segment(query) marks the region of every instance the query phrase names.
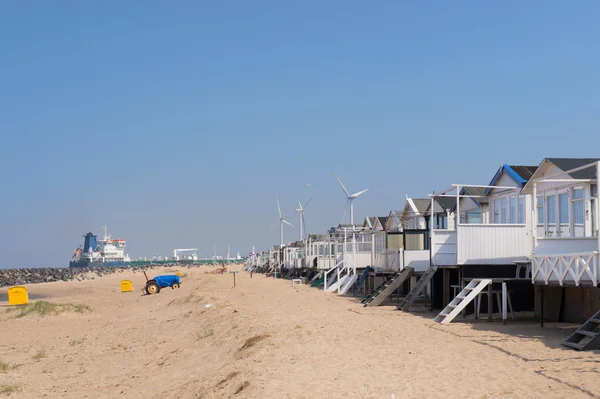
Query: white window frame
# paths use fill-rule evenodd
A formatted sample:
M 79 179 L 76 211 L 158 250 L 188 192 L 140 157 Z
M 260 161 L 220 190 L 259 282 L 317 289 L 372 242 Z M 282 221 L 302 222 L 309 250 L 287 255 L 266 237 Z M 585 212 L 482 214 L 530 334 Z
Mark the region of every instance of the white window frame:
M 536 221 L 535 221 L 538 227 L 543 227 L 545 228 L 546 219 L 545 214 L 545 196 L 542 192 L 542 194 L 538 194 L 536 198 L 535 197 L 536 205 Z M 542 220 L 540 224 L 540 215 Z M 541 205 L 540 203 L 539 199 L 541 199 Z
M 591 184 L 590 189 L 590 203 L 591 213 L 590 211 L 591 219 L 591 233 L 592 237 L 596 237 L 597 239 L 598 233 L 598 228 L 597 224 L 599 223 L 599 215 L 596 214 L 598 210 L 598 188 L 597 184 Z M 585 213 L 585 208 L 584 211 Z
M 571 198 L 570 207 L 571 217 L 570 221 L 571 223 L 572 237 L 586 237 L 585 218 L 585 186 L 574 186 L 570 188 L 570 200 Z M 575 207 L 574 205 L 579 202 L 582 203 L 583 217 L 582 223 L 576 223 L 575 216 Z M 583 230 L 583 236 L 577 236 L 575 235 L 577 227 L 581 227 Z M 575 190 L 582 190 L 583 194 L 581 198 L 575 198 Z M 593 226 L 592 229 L 593 232 Z
M 513 193 L 492 197 L 490 202 L 491 208 L 491 215 L 493 224 L 525 225 L 527 218 L 527 205 L 526 196 L 513 192 Z M 515 210 L 514 221 L 511 217 L 511 199 L 515 206 Z M 519 204 L 519 199 L 522 198 L 523 204 L 523 209 L 520 209 Z M 520 218 L 521 214 L 523 222 L 520 224 Z
M 545 190 L 539 193 L 535 199 L 536 203 L 536 218 L 535 222 L 538 228 L 543 228 L 543 235 L 539 238 L 589 238 L 593 237 L 593 229 L 586 228 L 586 221 L 585 210 L 588 205 L 586 198 L 587 187 L 579 183 L 566 186 L 558 187 Z M 560 213 L 560 195 L 567 194 L 568 198 L 567 222 L 561 222 Z M 584 215 L 583 223 L 576 224 L 575 219 L 574 204 L 581 201 L 583 203 Z M 554 197 L 554 222 L 549 224 L 548 215 L 548 197 Z M 575 199 L 574 195 L 575 189 L 583 189 L 583 197 Z M 576 235 L 576 227 L 583 228 L 583 235 Z M 543 212 L 543 223 L 538 223 L 540 212 L 540 208 Z M 544 198 L 541 207 L 538 202 L 539 197 Z M 551 235 L 551 228 L 555 231 Z

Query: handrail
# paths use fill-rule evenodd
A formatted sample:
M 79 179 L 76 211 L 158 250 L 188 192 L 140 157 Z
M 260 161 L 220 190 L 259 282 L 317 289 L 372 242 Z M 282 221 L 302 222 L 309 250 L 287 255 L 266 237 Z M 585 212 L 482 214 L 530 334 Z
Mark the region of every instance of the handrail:
M 549 257 L 568 256 L 595 255 L 600 253 L 600 252 L 596 251 L 589 251 L 587 252 L 567 253 L 544 254 L 533 254 L 533 257 Z
M 328 287 L 327 286 L 327 275 L 332 272 L 338 269 L 340 265 L 344 263 L 344 262 L 343 258 L 339 263 L 335 265 L 335 266 L 324 273 L 324 291 L 326 291 Z

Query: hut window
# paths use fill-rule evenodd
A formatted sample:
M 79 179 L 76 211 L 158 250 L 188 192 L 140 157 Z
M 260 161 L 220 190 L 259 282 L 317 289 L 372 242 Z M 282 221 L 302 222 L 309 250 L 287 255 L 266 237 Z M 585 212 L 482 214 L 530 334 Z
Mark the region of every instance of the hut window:
M 574 188 L 572 192 L 572 209 L 574 229 L 574 236 L 579 237 L 585 236 L 584 219 L 585 221 L 585 211 L 584 188 Z
M 545 221 L 544 214 L 544 196 L 542 195 L 538 195 L 537 198 L 537 221 L 538 225 L 544 225 L 544 219 Z
M 500 216 L 501 212 L 500 199 L 495 199 L 494 202 L 494 223 L 497 224 L 501 223 L 501 219 Z
M 522 196 L 518 196 L 518 223 L 521 224 L 525 224 L 525 196 L 520 195 Z

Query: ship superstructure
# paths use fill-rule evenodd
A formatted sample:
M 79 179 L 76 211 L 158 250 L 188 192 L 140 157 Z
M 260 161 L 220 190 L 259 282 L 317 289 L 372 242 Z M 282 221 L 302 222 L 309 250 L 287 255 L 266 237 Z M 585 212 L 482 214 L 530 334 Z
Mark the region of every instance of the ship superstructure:
M 81 246 L 76 249 L 73 255 L 73 259 L 70 263 L 70 267 L 116 267 L 131 266 L 131 262 L 129 256 L 124 252 L 126 241 L 121 239 L 112 239 L 104 225 L 104 235 L 103 239 L 97 241 L 97 236 L 90 232 L 84 235 L 84 242 L 83 249 Z

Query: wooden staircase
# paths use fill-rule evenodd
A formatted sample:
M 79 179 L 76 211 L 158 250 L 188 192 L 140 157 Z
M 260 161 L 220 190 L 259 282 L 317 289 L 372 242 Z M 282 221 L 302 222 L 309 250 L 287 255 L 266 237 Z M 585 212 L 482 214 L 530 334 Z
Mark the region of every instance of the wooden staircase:
M 442 324 L 448 324 L 471 302 L 472 302 L 483 289 L 493 282 L 491 279 L 473 279 L 438 315 L 437 317 L 433 320 Z
M 399 310 L 408 311 L 410 307 L 421 293 L 427 285 L 437 270 L 437 266 L 431 265 L 425 272 L 418 281 L 415 286 L 397 307 Z
M 600 349 L 600 329 L 596 329 L 600 326 L 600 311 L 598 311 L 563 342 L 562 345 L 579 351 L 588 350 Z
M 343 295 L 347 293 L 350 289 L 356 282 L 358 279 L 358 275 L 354 273 L 350 274 L 347 279 L 346 279 L 340 288 L 339 293 L 341 295 Z
M 350 275 L 350 271 L 346 269 L 343 269 L 339 271 L 339 278 L 337 274 L 338 273 L 332 273 L 335 275 L 334 282 L 331 283 L 327 288 L 327 292 L 332 292 L 338 290 L 338 287 L 341 287 L 346 281 L 349 277 Z
M 360 288 L 363 284 L 369 273 L 372 269 L 371 266 L 367 266 L 365 270 L 360 278 L 358 282 L 355 290 L 352 296 L 355 297 L 358 293 L 360 289 Z
M 318 271 L 320 272 L 315 273 L 312 277 L 308 282 L 307 284 L 309 284 L 312 286 L 313 283 L 321 278 L 323 278 L 323 271 Z
M 409 278 L 412 273 L 414 269 L 411 267 L 406 267 L 400 272 L 395 274 L 379 286 L 378 286 L 374 292 L 366 297 L 362 302 L 365 307 L 374 306 L 378 306 L 394 291 L 405 281 Z
M 295 271 L 296 270 L 292 267 L 293 268 L 288 269 L 286 275 L 285 273 L 284 279 L 288 279 L 291 278 Z

